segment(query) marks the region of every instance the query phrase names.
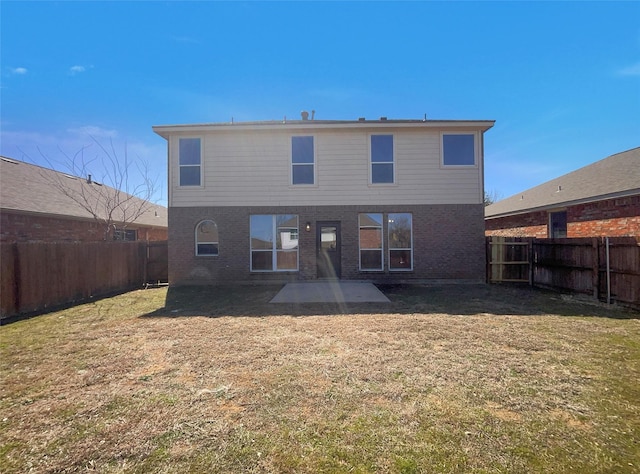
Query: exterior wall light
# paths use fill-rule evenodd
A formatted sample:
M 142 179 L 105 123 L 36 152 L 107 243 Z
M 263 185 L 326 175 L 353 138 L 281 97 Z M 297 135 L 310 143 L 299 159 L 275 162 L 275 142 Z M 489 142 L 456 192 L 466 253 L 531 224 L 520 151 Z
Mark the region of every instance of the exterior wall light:
M 310 222 L 306 222 L 305 228 L 306 232 L 310 232 L 311 228 L 311 224 Z

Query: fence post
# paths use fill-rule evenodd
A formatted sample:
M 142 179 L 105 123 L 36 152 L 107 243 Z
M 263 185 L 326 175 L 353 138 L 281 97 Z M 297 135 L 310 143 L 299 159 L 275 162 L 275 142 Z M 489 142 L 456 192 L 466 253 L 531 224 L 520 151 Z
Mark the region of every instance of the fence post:
M 491 283 L 491 237 L 486 235 L 485 240 L 485 259 L 486 263 L 485 270 L 485 277 L 486 283 Z
M 150 247 L 149 240 L 145 241 L 144 250 L 144 258 L 143 263 L 144 267 L 143 272 L 143 287 L 145 287 L 148 282 L 148 273 L 149 251 L 149 245 Z
M 530 286 L 534 287 L 534 242 L 535 238 L 531 238 L 529 239 L 528 240 L 528 245 L 529 275 L 529 280 Z
M 495 264 L 492 270 L 492 278 L 496 281 L 502 282 L 503 276 L 504 264 L 503 266 L 504 258 L 505 238 L 501 236 L 497 236 L 495 244 L 493 247 L 492 256 L 492 260 L 498 262 L 497 269 L 497 276 L 495 271 L 496 267 Z
M 596 300 L 598 300 L 600 295 L 599 293 L 600 283 L 600 261 L 599 256 L 600 252 L 599 245 L 599 238 L 592 238 L 593 260 L 593 268 L 592 279 L 593 295 Z

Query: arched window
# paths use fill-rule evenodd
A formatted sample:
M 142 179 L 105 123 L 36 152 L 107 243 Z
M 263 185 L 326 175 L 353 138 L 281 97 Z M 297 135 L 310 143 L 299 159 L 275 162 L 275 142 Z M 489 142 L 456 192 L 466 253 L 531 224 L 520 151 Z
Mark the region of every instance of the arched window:
M 211 220 L 203 220 L 196 226 L 195 237 L 195 250 L 197 256 L 217 256 L 219 251 L 218 231 L 216 223 Z

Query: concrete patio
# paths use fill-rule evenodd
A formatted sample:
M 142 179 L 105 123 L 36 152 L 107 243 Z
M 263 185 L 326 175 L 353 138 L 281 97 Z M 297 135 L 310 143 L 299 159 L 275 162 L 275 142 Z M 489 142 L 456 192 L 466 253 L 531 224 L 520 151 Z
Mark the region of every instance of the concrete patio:
M 276 295 L 269 303 L 386 303 L 391 302 L 378 288 L 371 283 L 333 280 L 328 281 L 300 282 L 290 283 L 286 284 Z

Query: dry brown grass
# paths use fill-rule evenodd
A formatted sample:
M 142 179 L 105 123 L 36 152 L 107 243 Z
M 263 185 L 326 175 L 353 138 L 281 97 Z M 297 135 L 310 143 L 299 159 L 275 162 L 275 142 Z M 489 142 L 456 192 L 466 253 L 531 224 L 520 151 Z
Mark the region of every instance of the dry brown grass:
M 268 305 L 277 287 L 194 288 L 138 291 L 1 327 L 2 379 L 0 429 L 0 472 L 19 472 L 359 472 L 637 472 L 640 465 L 640 323 L 637 313 L 581 303 L 555 294 L 523 289 L 480 287 L 383 287 L 393 302 L 388 305 Z

